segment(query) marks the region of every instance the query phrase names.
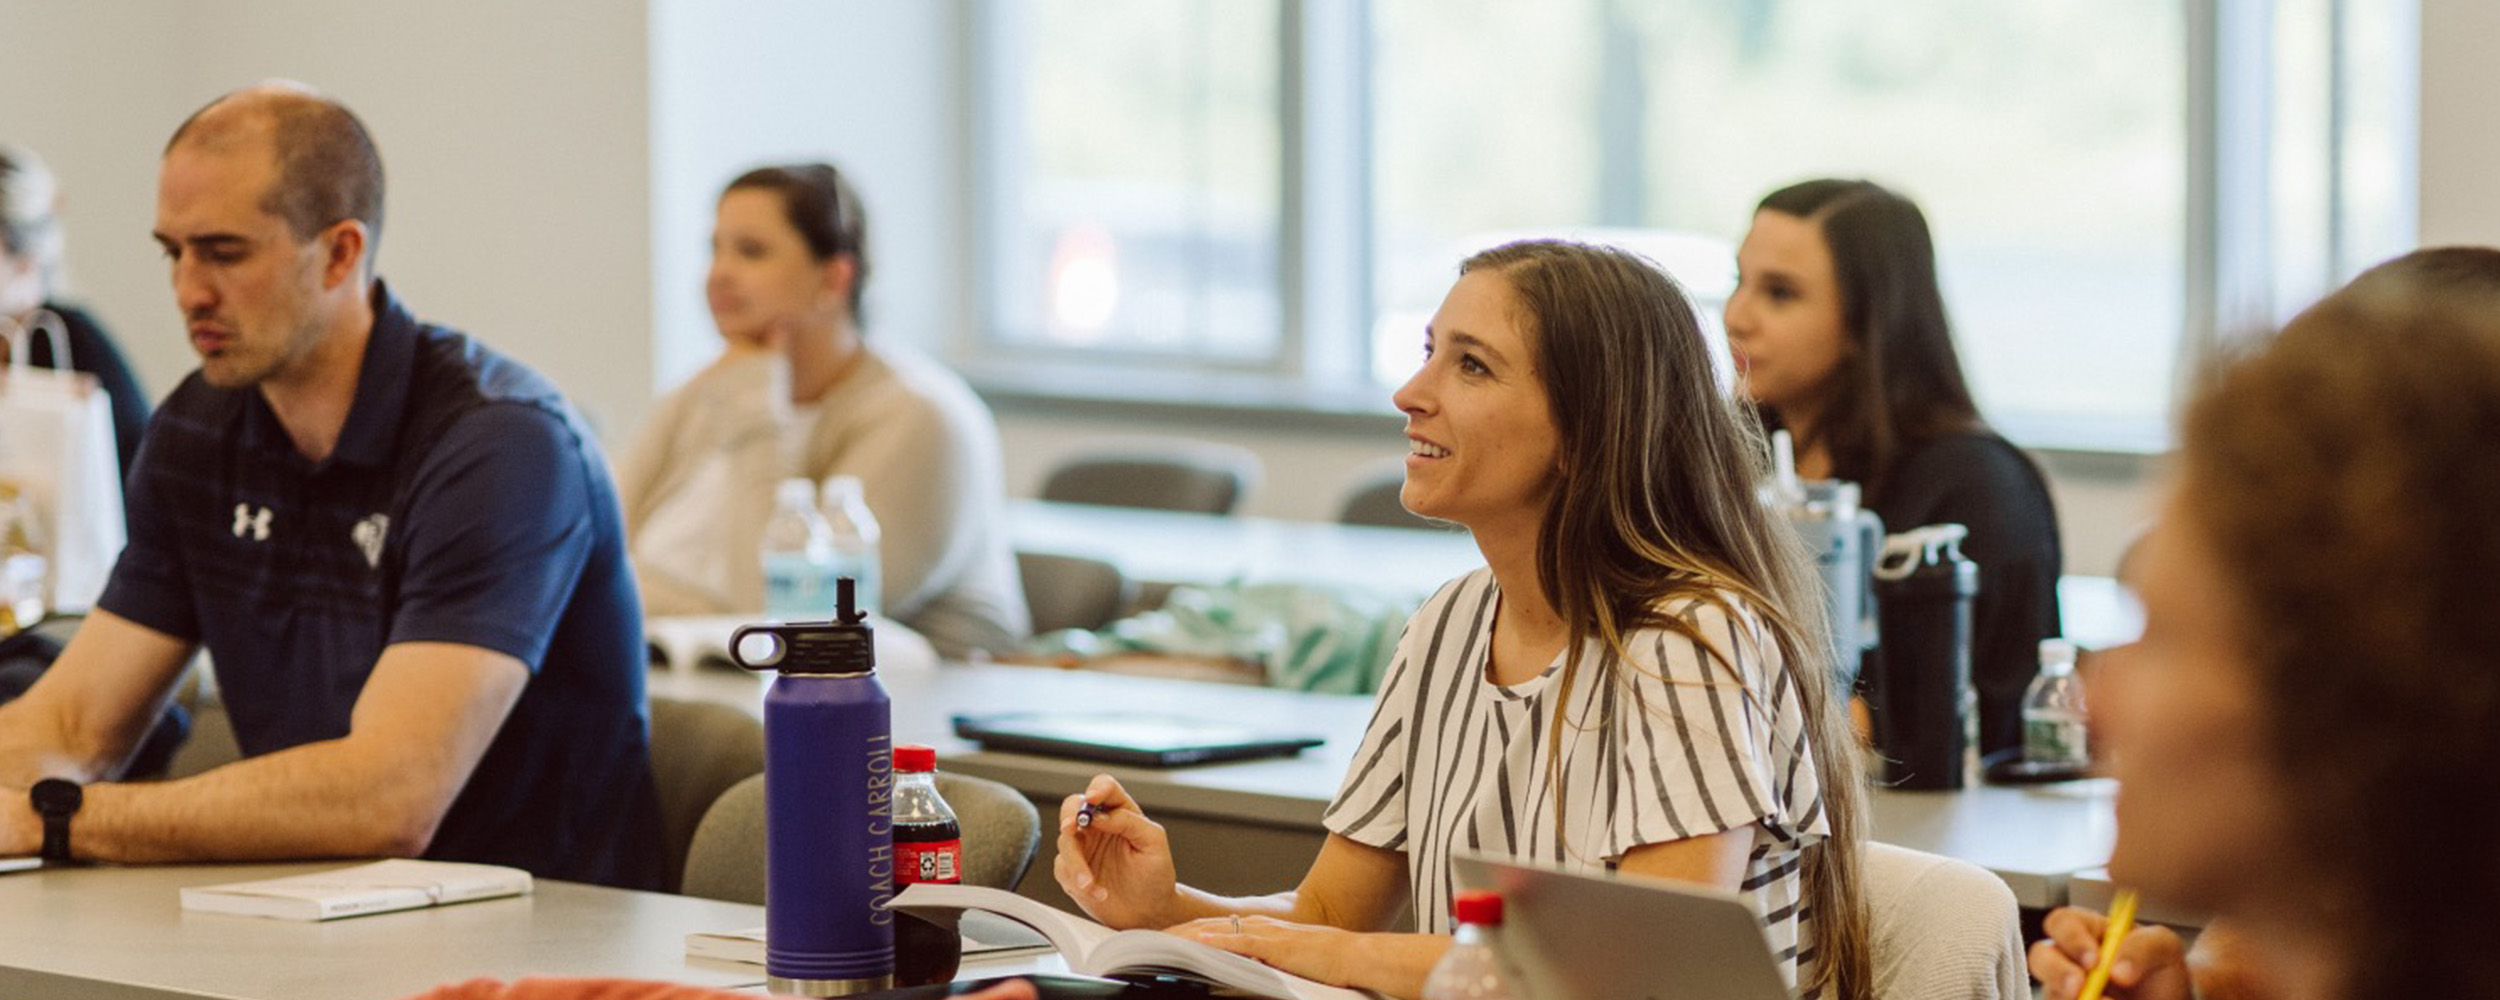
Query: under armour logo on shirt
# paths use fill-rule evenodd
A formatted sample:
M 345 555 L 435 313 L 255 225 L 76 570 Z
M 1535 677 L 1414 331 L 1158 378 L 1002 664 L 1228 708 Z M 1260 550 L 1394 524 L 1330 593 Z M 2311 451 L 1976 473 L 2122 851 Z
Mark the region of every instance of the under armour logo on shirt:
M 272 510 L 266 506 L 260 507 L 255 511 L 249 503 L 238 503 L 234 509 L 233 535 L 238 538 L 245 538 L 248 532 L 251 540 L 256 542 L 265 541 L 269 538 Z
M 357 522 L 351 531 L 351 538 L 360 550 L 371 568 L 378 568 L 390 522 L 386 514 L 374 513 Z

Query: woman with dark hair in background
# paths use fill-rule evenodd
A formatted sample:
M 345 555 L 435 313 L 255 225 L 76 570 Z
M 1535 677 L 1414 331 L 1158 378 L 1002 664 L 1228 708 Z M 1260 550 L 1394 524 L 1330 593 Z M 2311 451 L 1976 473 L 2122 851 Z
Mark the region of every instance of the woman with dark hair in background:
M 727 347 L 722 357 L 662 400 L 621 462 L 618 479 L 632 552 L 648 615 L 753 614 L 764 608 L 760 545 L 781 479 L 856 476 L 881 530 L 881 613 L 914 628 L 948 658 L 1013 649 L 1029 631 L 1026 605 L 1005 533 L 1003 468 L 996 425 L 986 407 L 954 372 L 903 347 L 869 340 L 860 325 L 862 294 L 871 270 L 865 211 L 857 191 L 833 166 L 816 163 L 758 168 L 733 180 L 718 202 L 706 299 Z
M 1489 565 L 1445 586 L 1410 619 L 1347 779 L 1323 819 L 1331 833 L 1298 888 L 1266 897 L 1223 898 L 1178 883 L 1167 835 L 1109 775 L 1062 803 L 1057 880 L 1088 913 L 1114 927 L 1165 927 L 1313 979 L 1412 997 L 1449 943 L 1453 850 L 1464 848 L 1583 870 L 1616 870 L 1715 885 L 1746 900 L 1800 995 L 1859 1000 L 1870 992 L 1867 916 L 1857 869 L 1863 826 L 1860 771 L 1832 696 L 1822 608 L 1804 551 L 1756 498 L 1767 454 L 1750 412 L 1720 389 L 1692 305 L 1656 266 L 1619 249 L 1528 241 L 1474 255 L 1425 332 L 1425 363 L 1395 396 L 1411 443 L 1402 502 L 1415 513 L 1468 526 Z M 1380 933 L 1409 907 L 1422 934 Z
M 1738 255 L 1739 284 L 1726 306 L 1725 323 L 1740 376 L 1768 426 L 1792 433 L 1801 478 L 1850 480 L 1861 485 L 1864 503 L 1894 532 L 1928 524 L 1959 523 L 1970 529 L 1962 552 L 1978 564 L 1980 588 L 1973 613 L 1972 678 L 1979 697 L 1979 742 L 1983 754 L 2021 747 L 2021 698 L 2037 670 L 2037 641 L 2060 634 L 2056 586 L 2062 567 L 2055 513 L 2044 479 L 2028 457 L 1985 425 L 1967 386 L 1948 327 L 1927 220 L 1911 201 L 1874 183 L 1817 179 L 1781 189 L 1762 200 Z M 1881 625 L 1888 634 L 1912 626 L 1887 615 Z
M 68 368 L 93 374 L 109 395 L 120 467 L 126 477 L 147 423 L 151 405 L 122 355 L 100 325 L 84 311 L 54 300 L 63 267 L 65 238 L 56 216 L 58 189 L 53 173 L 30 150 L 0 142 L 0 325 L 31 326 L 42 311 L 59 318 L 70 363 L 62 365 L 47 337 L 29 336 L 29 363 L 39 367 Z M 6 359 L 8 346 L 0 340 L 0 359 Z

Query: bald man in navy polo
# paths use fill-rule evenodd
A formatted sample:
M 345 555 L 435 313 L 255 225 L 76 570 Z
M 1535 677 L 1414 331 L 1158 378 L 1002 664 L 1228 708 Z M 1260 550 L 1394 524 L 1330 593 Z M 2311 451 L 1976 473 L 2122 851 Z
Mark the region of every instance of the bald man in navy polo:
M 295 85 L 269 85 L 227 95 L 178 129 L 163 158 L 155 230 L 200 368 L 161 405 L 128 484 L 133 534 L 97 607 L 42 682 L 0 710 L 0 856 L 36 853 L 119 862 L 409 856 L 515 865 L 546 877 L 656 888 L 663 868 L 649 758 L 641 626 L 614 490 L 594 441 L 550 382 L 457 332 L 419 322 L 371 271 L 383 203 L 380 157 L 363 126 L 344 106 Z M 244 759 L 180 781 L 132 784 L 109 781 L 199 646 L 209 650 Z

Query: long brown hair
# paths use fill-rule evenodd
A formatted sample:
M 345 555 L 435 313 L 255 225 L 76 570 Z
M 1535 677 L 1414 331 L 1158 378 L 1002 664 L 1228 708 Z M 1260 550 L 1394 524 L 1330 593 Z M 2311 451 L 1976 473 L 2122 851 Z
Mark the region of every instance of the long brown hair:
M 1504 277 L 1520 304 L 1560 436 L 1560 471 L 1542 522 L 1537 555 L 1539 587 L 1570 630 L 1560 690 L 1570 691 L 1590 639 L 1604 651 L 1593 666 L 1596 683 L 1617 682 L 1627 634 L 1659 628 L 1715 645 L 1662 607 L 1681 597 L 1726 604 L 1725 594 L 1738 595 L 1760 615 L 1796 678 L 1832 836 L 1805 851 L 1803 866 L 1814 959 L 1799 989 L 1854 1000 L 1869 991 L 1868 932 L 1857 863 L 1862 844 L 1861 777 L 1837 708 L 1825 614 L 1803 547 L 1756 497 L 1769 465 L 1763 437 L 1751 411 L 1718 387 L 1704 334 L 1685 294 L 1652 263 L 1621 249 L 1557 241 L 1526 241 L 1479 252 L 1462 263 L 1461 273 L 1488 271 Z
M 1798 441 L 1800 449 L 1822 443 L 1832 458 L 1834 476 L 1863 484 L 1870 498 L 1882 496 L 1891 462 L 1906 447 L 1937 436 L 1983 426 L 1954 347 L 1938 278 L 1930 229 L 1921 210 L 1906 197 L 1867 180 L 1820 179 L 1788 186 L 1765 196 L 1756 210 L 1776 212 L 1815 224 L 1829 252 L 1843 312 L 1843 333 L 1852 346 L 1830 377 L 1829 398 L 1813 432 L 1821 441 Z M 1761 414 L 1770 427 L 1780 426 L 1777 413 Z
M 2500 797 L 2492 794 L 2491 762 L 2500 759 L 2500 614 L 2494 614 L 2492 577 L 2500 562 L 2500 461 L 2500 251 L 2426 251 L 2384 266 L 2301 316 L 2252 354 L 2226 361 L 2187 410 L 2182 461 L 2184 516 L 2214 547 L 2224 578 L 2248 611 L 2247 658 L 2264 711 L 2265 739 L 2299 868 L 2325 906 L 2343 914 L 2334 929 L 2344 996 L 2466 996 L 2489 992 L 2483 950 L 2500 932 L 2490 900 L 2500 894 Z M 2459 847 L 2437 855 L 2437 891 L 2422 892 L 2424 838 Z

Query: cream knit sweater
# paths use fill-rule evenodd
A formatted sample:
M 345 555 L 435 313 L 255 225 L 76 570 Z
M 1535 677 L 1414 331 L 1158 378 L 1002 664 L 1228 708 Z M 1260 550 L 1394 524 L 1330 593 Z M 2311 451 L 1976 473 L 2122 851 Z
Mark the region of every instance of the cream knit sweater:
M 788 363 L 778 354 L 732 351 L 663 399 L 625 454 L 617 477 L 646 615 L 757 613 L 764 604 L 759 548 L 778 480 L 799 475 L 820 482 L 840 474 L 860 477 L 869 506 L 881 527 L 882 613 L 924 634 L 944 657 L 961 658 L 973 650 L 1009 651 L 1029 632 L 1029 618 L 1005 524 L 1003 476 L 996 424 L 985 406 L 961 379 L 933 361 L 902 350 L 869 345 L 857 366 L 810 408 L 795 411 L 788 400 Z

